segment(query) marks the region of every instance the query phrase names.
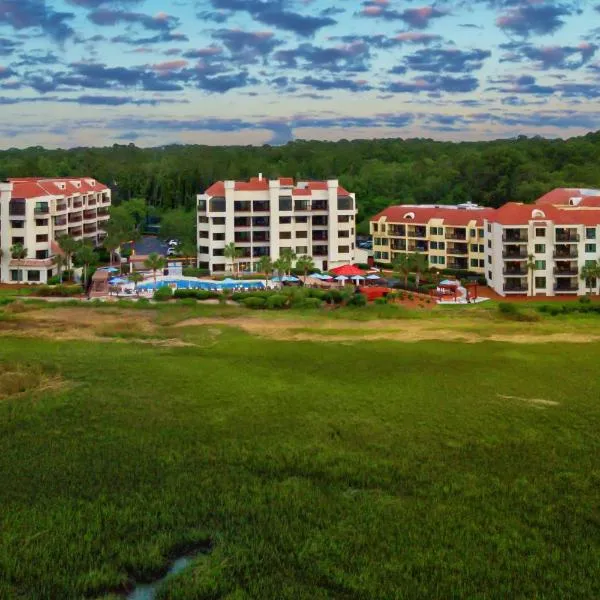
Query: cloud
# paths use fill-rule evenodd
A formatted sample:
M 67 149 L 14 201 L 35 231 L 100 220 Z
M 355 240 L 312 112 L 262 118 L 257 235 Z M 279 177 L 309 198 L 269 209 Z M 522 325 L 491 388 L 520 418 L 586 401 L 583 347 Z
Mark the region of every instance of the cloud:
M 76 6 L 89 9 L 96 9 L 101 7 L 114 6 L 123 6 L 139 4 L 145 1 L 143 0 L 66 0 L 67 3 Z
M 287 69 L 299 69 L 312 71 L 351 72 L 364 72 L 369 70 L 370 49 L 368 45 L 361 41 L 356 41 L 335 47 L 326 47 L 316 46 L 309 43 L 304 43 L 293 49 L 281 50 L 274 54 L 274 59 Z
M 308 86 L 321 91 L 332 90 L 343 90 L 355 92 L 368 91 L 372 89 L 372 87 L 367 81 L 361 80 L 354 80 L 342 78 L 336 78 L 328 80 L 312 77 L 314 76 L 307 76 L 297 80 L 297 83 Z
M 485 60 L 491 56 L 491 52 L 487 50 L 476 49 L 464 51 L 456 48 L 440 49 L 442 48 L 427 48 L 416 51 L 414 54 L 406 56 L 403 63 L 406 68 L 412 70 L 431 72 L 438 73 L 444 72 L 459 73 L 466 73 L 481 69 Z
M 6 79 L 15 75 L 15 73 L 12 69 L 2 66 L 0 66 L 0 79 Z
M 498 91 L 503 94 L 509 94 L 513 96 L 521 94 L 543 96 L 549 96 L 556 93 L 556 88 L 552 86 L 542 85 L 538 84 L 536 78 L 530 75 L 523 75 L 519 76 L 511 76 L 493 81 L 493 83 L 505 87 L 493 87 L 488 89 L 494 91 Z
M 458 77 L 434 75 L 427 75 L 408 81 L 401 81 L 391 82 L 384 87 L 382 91 L 394 93 L 414 93 L 427 92 L 431 94 L 437 94 L 442 92 L 453 93 L 460 93 L 473 92 L 479 87 L 479 83 L 477 79 L 469 76 L 465 77 Z
M 113 43 L 121 43 L 135 46 L 161 44 L 173 42 L 186 42 L 190 40 L 184 33 L 176 33 L 165 31 L 156 35 L 148 37 L 133 37 L 129 34 L 125 35 L 119 35 L 114 37 L 109 40 Z
M 116 9 L 101 8 L 88 13 L 88 19 L 97 26 L 112 26 L 124 23 L 127 24 L 139 25 L 147 30 L 166 31 L 170 31 L 174 28 L 179 25 L 179 19 L 164 13 L 159 13 L 155 16 L 151 16 L 146 14 Z
M 5 38 L 0 38 L 0 56 L 8 56 L 14 53 L 21 43 L 11 39 Z
M 74 35 L 74 30 L 67 22 L 76 16 L 72 13 L 55 11 L 46 0 L 0 0 L 0 25 L 5 24 L 16 30 L 21 30 L 33 28 L 39 28 L 42 32 L 58 42 L 62 42 Z
M 583 42 L 576 46 L 558 46 L 554 45 L 537 47 L 530 44 L 518 44 L 506 45 L 515 50 L 502 58 L 502 62 L 521 62 L 525 59 L 535 62 L 537 68 L 542 70 L 559 69 L 575 70 L 589 62 L 594 56 L 598 49 L 597 45 L 587 42 Z
M 514 2 L 517 5 L 510 8 L 496 19 L 497 26 L 506 32 L 527 38 L 532 34 L 543 35 L 549 34 L 554 32 L 561 28 L 565 23 L 562 17 L 569 16 L 574 11 L 564 3 L 544 4 L 532 0 L 521 3 Z
M 277 39 L 271 31 L 253 32 L 244 31 L 237 29 L 222 29 L 217 31 L 213 32 L 213 38 L 221 42 L 230 52 L 232 57 L 236 63 L 243 63 L 248 64 L 256 62 L 259 59 L 265 60 L 268 55 L 278 46 L 283 43 Z
M 363 3 L 363 7 L 359 14 L 360 16 L 372 18 L 377 18 L 385 20 L 401 20 L 407 25 L 414 28 L 421 29 L 427 28 L 434 19 L 438 19 L 449 14 L 446 10 L 439 9 L 435 5 L 404 9 L 402 12 L 389 8 L 389 2 L 386 0 L 368 0 Z

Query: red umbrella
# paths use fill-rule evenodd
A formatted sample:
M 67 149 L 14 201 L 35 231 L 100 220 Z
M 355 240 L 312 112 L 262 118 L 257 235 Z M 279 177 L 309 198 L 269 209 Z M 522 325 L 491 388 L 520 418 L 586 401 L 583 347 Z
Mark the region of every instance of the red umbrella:
M 364 271 L 353 265 L 346 265 L 339 267 L 330 270 L 330 272 L 335 274 L 337 276 L 342 275 L 348 277 L 359 275 L 364 275 Z

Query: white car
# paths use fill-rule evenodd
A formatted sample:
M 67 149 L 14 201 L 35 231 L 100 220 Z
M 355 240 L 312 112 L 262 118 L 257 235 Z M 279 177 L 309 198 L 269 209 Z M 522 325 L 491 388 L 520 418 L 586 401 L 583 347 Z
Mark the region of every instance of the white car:
M 167 245 L 171 248 L 175 247 L 179 245 L 179 241 L 175 239 L 172 239 L 167 242 Z
M 167 251 L 167 256 L 175 256 L 178 252 L 177 248 L 175 247 L 170 247 Z

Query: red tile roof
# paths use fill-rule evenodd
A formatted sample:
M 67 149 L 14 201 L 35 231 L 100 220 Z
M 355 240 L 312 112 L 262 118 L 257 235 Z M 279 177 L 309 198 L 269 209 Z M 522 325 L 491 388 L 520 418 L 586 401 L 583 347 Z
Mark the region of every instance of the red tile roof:
M 426 224 L 432 219 L 443 219 L 444 225 L 455 226 L 467 226 L 471 221 L 475 221 L 477 225 L 483 225 L 484 218 L 488 218 L 494 213 L 494 209 L 487 208 L 477 209 L 461 209 L 446 207 L 422 207 L 402 205 L 388 207 L 370 219 L 373 221 L 378 221 L 384 216 L 389 223 L 403 223 Z M 410 214 L 414 215 L 414 219 L 407 216 Z
M 280 177 L 279 180 L 281 186 L 294 186 L 294 179 L 290 177 Z
M 234 186 L 235 191 L 265 191 L 269 189 L 269 180 L 264 178 L 261 180 L 255 177 L 246 182 L 240 181 L 235 181 Z M 329 188 L 327 182 L 321 181 L 309 181 L 306 186 L 301 188 L 295 187 L 291 190 L 293 195 L 308 195 L 313 191 L 325 191 Z M 212 184 L 205 192 L 205 195 L 212 196 L 225 196 L 225 186 L 224 181 L 219 181 Z M 294 185 L 294 178 L 279 178 L 280 185 Z M 337 194 L 343 196 L 350 193 L 342 187 L 340 185 L 337 189 Z
M 542 220 L 547 220 L 559 225 L 584 225 L 591 226 L 600 224 L 600 210 L 592 208 L 587 209 L 563 207 L 556 206 L 551 204 L 539 206 L 510 202 L 497 209 L 488 220 L 505 226 L 523 226 L 528 225 L 530 221 Z
M 557 188 L 547 193 L 535 201 L 535 204 L 540 205 L 568 205 L 571 198 L 582 197 L 586 195 L 585 192 L 593 192 L 593 195 L 587 197 L 600 197 L 600 191 L 596 194 L 596 190 L 591 190 L 576 188 Z
M 89 193 L 107 190 L 109 188 L 92 178 L 50 178 L 27 177 L 23 178 L 10 178 L 9 181 L 13 183 L 13 198 L 33 198 L 50 195 L 55 196 L 68 196 L 83 193 Z M 64 185 L 64 189 L 59 188 L 59 183 Z M 79 182 L 80 186 L 75 185 L 74 182 Z

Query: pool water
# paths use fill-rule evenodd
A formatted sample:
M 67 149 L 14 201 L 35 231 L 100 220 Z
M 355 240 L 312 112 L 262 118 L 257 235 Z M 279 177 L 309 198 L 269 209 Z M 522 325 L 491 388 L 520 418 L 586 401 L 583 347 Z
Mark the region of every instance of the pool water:
M 167 286 L 176 289 L 196 289 L 214 291 L 245 289 L 266 289 L 265 281 L 261 280 L 240 280 L 226 279 L 222 281 L 204 280 L 198 278 L 186 277 L 163 277 L 157 279 L 156 283 L 152 280 L 143 282 L 137 285 L 138 290 L 153 290 L 160 287 Z

